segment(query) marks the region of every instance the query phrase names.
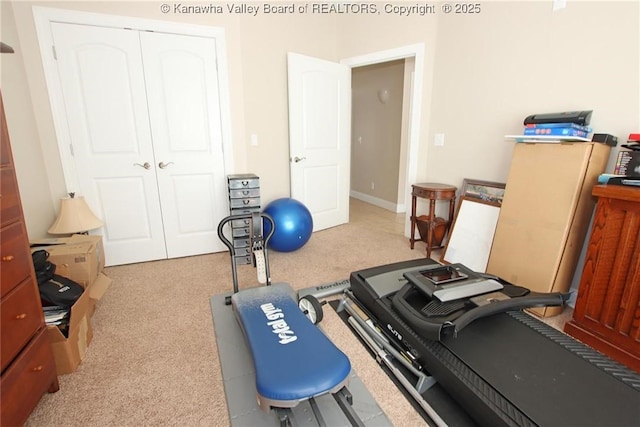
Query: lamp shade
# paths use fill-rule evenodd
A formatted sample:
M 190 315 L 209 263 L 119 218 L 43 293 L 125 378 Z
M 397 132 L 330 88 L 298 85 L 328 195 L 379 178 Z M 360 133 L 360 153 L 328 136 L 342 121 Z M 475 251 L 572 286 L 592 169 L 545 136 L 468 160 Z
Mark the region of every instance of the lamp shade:
M 84 197 L 75 197 L 72 195 L 69 197 L 61 199 L 60 208 L 58 215 L 55 221 L 48 231 L 51 234 L 69 234 L 85 232 L 102 226 L 103 222 L 94 215 L 85 201 Z

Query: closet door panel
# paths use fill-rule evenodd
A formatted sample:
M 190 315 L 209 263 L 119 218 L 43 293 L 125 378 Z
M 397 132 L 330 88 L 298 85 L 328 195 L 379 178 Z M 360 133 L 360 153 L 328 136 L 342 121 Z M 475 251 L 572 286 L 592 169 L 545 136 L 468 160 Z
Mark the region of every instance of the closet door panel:
M 146 32 L 140 34 L 155 158 L 167 249 L 169 257 L 177 257 L 226 250 L 217 235 L 217 225 L 228 213 L 226 181 L 222 144 L 223 138 L 221 122 L 216 50 L 215 40 L 201 37 Z
M 85 197 L 92 210 L 104 221 L 103 236 L 108 265 L 113 265 L 166 258 L 166 253 L 150 127 L 139 37 L 136 31 L 52 22 L 52 32 L 55 42 L 58 69 L 66 112 L 69 137 L 72 148 L 78 193 Z
M 152 237 L 152 227 L 146 215 L 129 215 L 129 211 L 144 212 L 147 206 L 154 204 L 154 201 L 149 201 L 144 186 L 143 180 L 139 177 L 120 177 L 96 180 L 96 186 L 104 217 L 110 219 L 106 221 L 105 229 L 110 241 L 114 244 L 124 241 L 129 242 L 135 239 L 142 241 L 149 241 Z M 122 224 L 118 227 L 109 227 L 112 222 Z M 165 257 L 164 253 L 160 254 Z
M 180 235 L 184 235 L 206 233 L 213 228 L 217 229 L 218 221 L 216 221 L 215 215 L 215 207 L 212 197 L 206 197 L 214 195 L 214 183 L 211 178 L 211 174 L 191 174 L 187 175 L 175 176 L 171 181 L 173 197 L 177 202 L 175 206 L 177 221 L 176 227 Z M 198 205 L 199 209 L 189 209 L 194 205 Z

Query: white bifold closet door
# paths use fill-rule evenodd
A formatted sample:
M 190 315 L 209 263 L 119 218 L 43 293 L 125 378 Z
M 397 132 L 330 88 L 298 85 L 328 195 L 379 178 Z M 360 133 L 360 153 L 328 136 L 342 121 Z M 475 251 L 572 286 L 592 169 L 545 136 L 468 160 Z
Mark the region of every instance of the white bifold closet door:
M 215 40 L 201 37 L 61 23 L 52 23 L 52 27 L 59 76 L 74 164 L 63 167 L 75 169 L 79 192 L 104 222 L 103 234 L 107 266 L 208 253 L 225 250 L 217 235 L 217 224 L 228 212 Z

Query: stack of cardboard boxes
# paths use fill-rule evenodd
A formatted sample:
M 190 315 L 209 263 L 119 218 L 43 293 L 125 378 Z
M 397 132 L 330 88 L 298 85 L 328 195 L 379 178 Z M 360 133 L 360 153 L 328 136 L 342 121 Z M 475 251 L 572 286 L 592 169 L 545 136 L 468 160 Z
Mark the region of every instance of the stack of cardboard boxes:
M 95 311 L 97 302 L 104 294 L 111 283 L 111 279 L 104 273 L 105 258 L 102 240 L 101 236 L 76 234 L 68 238 L 55 239 L 46 241 L 47 246 L 42 246 L 42 242 L 32 242 L 33 250 L 44 249 L 50 254 L 48 261 L 56 265 L 56 274 L 67 277 L 81 285 L 85 290 L 81 296 L 72 307 L 69 322 L 68 337 L 56 326 L 47 326 L 47 333 L 52 345 L 58 375 L 71 373 L 75 371 L 86 354 L 93 335 L 91 320 Z

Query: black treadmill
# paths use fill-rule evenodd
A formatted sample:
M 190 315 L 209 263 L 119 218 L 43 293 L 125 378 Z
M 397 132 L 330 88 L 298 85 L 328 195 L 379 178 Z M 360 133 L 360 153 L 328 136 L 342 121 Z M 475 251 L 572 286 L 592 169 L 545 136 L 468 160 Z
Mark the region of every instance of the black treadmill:
M 512 310 L 472 319 L 461 329 L 449 334 L 440 334 L 439 338 L 431 333 L 417 331 L 410 323 L 416 323 L 392 301 L 402 289 L 406 294 L 407 280 L 404 275 L 435 265 L 434 261 L 424 258 L 362 270 L 350 274 L 351 292 L 355 302 L 377 323 L 388 338 L 405 351 L 413 355 L 446 392 L 458 403 L 477 424 L 491 426 L 640 426 L 640 375 L 535 318 L 521 310 Z

